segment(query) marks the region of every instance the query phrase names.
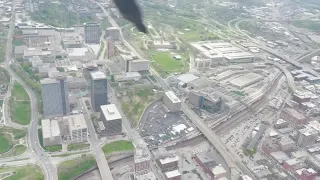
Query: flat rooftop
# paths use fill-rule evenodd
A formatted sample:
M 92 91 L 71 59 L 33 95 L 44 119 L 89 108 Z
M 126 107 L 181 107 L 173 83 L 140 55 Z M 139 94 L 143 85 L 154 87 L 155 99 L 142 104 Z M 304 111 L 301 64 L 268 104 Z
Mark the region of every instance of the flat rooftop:
M 72 130 L 83 129 L 87 128 L 87 125 L 83 114 L 74 114 L 76 115 L 64 116 L 63 119 L 68 121 L 69 125 L 69 128 Z
M 61 133 L 60 132 L 59 123 L 58 125 L 58 120 L 55 120 L 45 119 L 41 121 L 42 130 L 43 138 L 49 138 L 53 137 L 60 136 Z
M 111 104 L 107 105 L 105 105 L 101 106 L 101 109 L 104 116 L 107 121 L 113 120 L 122 119 L 122 117 L 119 112 L 116 106 L 117 105 Z
M 181 101 L 174 93 L 173 91 L 169 91 L 165 93 L 167 97 L 171 100 L 172 103 L 180 103 Z
M 105 74 L 106 73 L 104 73 L 100 71 L 95 71 L 97 72 L 91 72 L 90 74 L 92 79 L 95 80 L 106 79 L 107 78 Z
M 238 77 L 229 81 L 232 85 L 234 85 L 238 87 L 242 87 L 247 86 L 247 85 L 259 80 L 262 79 L 262 76 L 258 74 L 254 73 L 248 73 L 248 74 L 241 76 Z
M 176 154 L 175 156 L 166 157 L 166 158 L 159 159 L 159 162 L 162 164 L 167 164 L 173 162 L 175 162 L 179 160 L 179 158 Z
M 171 178 L 181 176 L 181 172 L 180 174 L 179 170 L 174 170 L 172 171 L 166 172 L 165 174 L 168 179 Z

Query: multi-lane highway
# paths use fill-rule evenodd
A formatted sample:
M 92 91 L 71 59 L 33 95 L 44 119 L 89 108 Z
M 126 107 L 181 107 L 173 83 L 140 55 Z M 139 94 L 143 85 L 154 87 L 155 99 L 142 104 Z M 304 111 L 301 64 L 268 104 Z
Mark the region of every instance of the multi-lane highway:
M 102 150 L 100 146 L 99 147 L 100 142 L 95 132 L 95 129 L 91 119 L 89 115 L 90 115 L 90 112 L 89 112 L 85 103 L 85 99 L 81 98 L 80 101 L 81 105 L 84 110 L 85 113 L 84 114 L 85 118 L 89 133 L 89 139 L 90 145 L 94 153 L 96 160 L 100 173 L 102 180 L 113 180 L 113 177 L 109 167 L 108 163 Z
M 31 88 L 18 76 L 12 70 L 10 67 L 11 62 L 13 61 L 12 56 L 12 42 L 13 34 L 15 26 L 15 12 L 16 0 L 13 0 L 12 14 L 10 22 L 9 27 L 6 50 L 6 59 L 4 65 L 4 67 L 8 72 L 13 80 L 14 79 L 24 87 L 28 94 L 30 98 L 31 104 L 31 122 L 28 128 L 28 142 L 29 150 L 32 156 L 36 161 L 43 169 L 46 175 L 46 179 L 51 180 L 58 180 L 57 174 L 56 167 L 52 164 L 50 159 L 39 144 L 38 133 L 38 112 L 37 99 L 35 94 Z M 5 117 L 10 118 L 8 114 L 6 114 Z M 9 113 L 6 110 L 5 113 Z

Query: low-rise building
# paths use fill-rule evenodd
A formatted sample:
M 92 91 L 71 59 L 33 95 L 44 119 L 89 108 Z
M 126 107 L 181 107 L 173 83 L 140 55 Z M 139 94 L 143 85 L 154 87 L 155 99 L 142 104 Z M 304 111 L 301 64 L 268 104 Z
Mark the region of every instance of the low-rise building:
M 297 143 L 300 147 L 306 147 L 314 144 L 316 141 L 319 134 L 319 132 L 312 128 L 309 127 L 305 127 L 307 128 L 301 129 L 299 130 Z
M 145 174 L 149 173 L 151 169 L 150 170 L 151 157 L 150 153 L 145 142 L 141 142 L 143 143 L 139 143 L 135 148 L 134 157 L 134 163 L 135 175 L 138 175 Z
M 165 173 L 166 179 L 167 180 L 181 180 L 181 172 L 180 174 L 179 170 L 172 170 L 174 171 L 169 171 Z
M 289 123 L 290 124 L 293 126 L 295 126 L 305 124 L 307 123 L 307 118 L 303 115 L 294 109 L 289 107 L 287 107 L 283 109 L 280 115 L 280 116 L 282 119 L 286 119 Z
M 219 166 L 214 166 L 216 167 L 212 168 L 212 172 L 214 176 L 214 180 L 218 180 L 220 178 L 224 177 L 228 175 L 226 170 L 221 166 L 223 165 L 217 165 Z
M 69 125 L 69 129 L 71 140 L 71 141 L 76 142 L 82 142 L 87 141 L 88 134 L 88 130 L 87 125 L 85 121 L 84 115 L 82 114 L 75 114 L 77 115 L 72 115 L 63 117 L 63 120 L 68 121 Z
M 285 152 L 290 151 L 295 147 L 295 142 L 293 140 L 286 136 L 281 136 L 281 140 L 279 141 L 280 149 Z
M 45 146 L 49 146 L 58 145 L 62 143 L 62 140 L 59 126 L 58 121 L 59 120 L 51 119 L 45 119 L 41 121 L 42 131 L 43 145 Z
M 171 155 L 173 156 L 170 156 L 163 158 L 158 159 L 157 161 L 159 165 L 162 170 L 166 170 L 171 169 L 178 168 L 178 166 L 179 156 L 175 155 Z
M 146 174 L 137 175 L 135 176 L 135 180 L 157 180 L 157 179 L 153 172 L 150 172 Z

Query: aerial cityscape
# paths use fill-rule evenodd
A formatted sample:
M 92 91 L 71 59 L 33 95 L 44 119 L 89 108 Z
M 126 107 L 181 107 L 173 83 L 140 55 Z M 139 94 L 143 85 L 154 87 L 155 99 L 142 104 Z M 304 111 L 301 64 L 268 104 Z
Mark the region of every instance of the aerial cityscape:
M 141 16 L 133 17 L 123 12 L 125 8 L 113 0 L 0 0 L 0 179 L 11 180 L 306 180 L 320 180 L 320 0 L 126 0 L 133 11 L 140 9 Z M 140 7 L 132 7 L 133 1 Z

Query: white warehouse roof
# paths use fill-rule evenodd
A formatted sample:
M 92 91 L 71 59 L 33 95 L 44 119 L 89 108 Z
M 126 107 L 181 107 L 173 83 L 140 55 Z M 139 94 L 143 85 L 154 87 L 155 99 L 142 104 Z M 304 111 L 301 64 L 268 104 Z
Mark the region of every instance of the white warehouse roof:
M 166 172 L 165 174 L 168 179 L 171 178 L 179 176 L 181 176 L 180 172 L 177 170 L 173 170 L 175 171 Z
M 53 137 L 60 136 L 60 131 L 58 121 L 53 119 L 54 120 L 47 119 L 43 119 L 41 123 L 42 129 L 43 138 L 49 138 Z

